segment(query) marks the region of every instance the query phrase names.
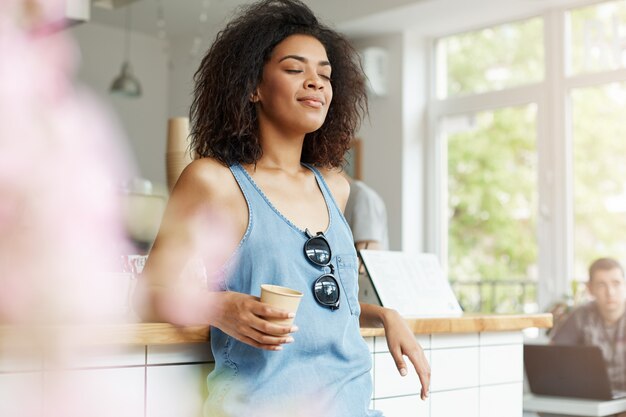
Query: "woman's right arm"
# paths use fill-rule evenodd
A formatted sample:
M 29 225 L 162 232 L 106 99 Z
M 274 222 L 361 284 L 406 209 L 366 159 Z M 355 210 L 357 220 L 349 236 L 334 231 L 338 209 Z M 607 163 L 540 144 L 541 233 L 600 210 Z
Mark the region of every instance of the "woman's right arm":
M 203 259 L 206 268 L 219 269 L 235 249 L 237 242 L 247 228 L 247 206 L 231 173 L 227 168 L 209 158 L 192 162 L 182 173 L 171 195 L 157 236 L 133 296 L 134 309 L 145 321 L 166 322 L 180 325 L 209 324 L 247 344 L 267 350 L 280 350 L 282 344 L 294 341 L 288 334 L 298 330 L 289 326 L 278 326 L 266 320 L 272 318 L 283 319 L 289 317 L 289 313 L 274 309 L 260 302 L 258 297 L 235 292 L 214 291 L 193 272 L 194 260 Z M 217 250 L 221 256 L 215 256 Z

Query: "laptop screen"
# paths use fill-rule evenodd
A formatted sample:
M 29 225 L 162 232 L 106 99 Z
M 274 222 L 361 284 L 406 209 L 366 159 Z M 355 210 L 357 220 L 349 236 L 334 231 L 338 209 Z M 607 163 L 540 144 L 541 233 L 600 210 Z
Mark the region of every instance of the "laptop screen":
M 604 400 L 610 400 L 614 398 L 604 360 L 600 349 L 596 346 L 534 345 L 524 345 L 524 365 L 531 392 L 538 395 L 571 397 Z

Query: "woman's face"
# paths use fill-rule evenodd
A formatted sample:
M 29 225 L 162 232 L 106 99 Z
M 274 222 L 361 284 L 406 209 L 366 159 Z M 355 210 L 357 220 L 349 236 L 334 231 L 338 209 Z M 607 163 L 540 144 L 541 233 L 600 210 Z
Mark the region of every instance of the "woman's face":
M 324 122 L 332 99 L 331 68 L 324 46 L 315 38 L 311 36 L 298 34 L 287 37 L 275 47 L 268 62 L 264 66 L 262 79 L 251 99 L 257 103 L 257 113 L 260 127 L 270 127 L 280 132 L 301 135 L 312 132 L 320 128 Z

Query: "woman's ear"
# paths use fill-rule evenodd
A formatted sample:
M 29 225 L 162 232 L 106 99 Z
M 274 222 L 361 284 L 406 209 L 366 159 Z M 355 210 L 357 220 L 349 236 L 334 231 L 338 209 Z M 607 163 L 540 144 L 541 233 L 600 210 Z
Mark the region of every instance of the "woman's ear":
M 255 89 L 250 95 L 250 99 L 249 97 L 250 102 L 255 103 L 259 101 L 258 93 Z

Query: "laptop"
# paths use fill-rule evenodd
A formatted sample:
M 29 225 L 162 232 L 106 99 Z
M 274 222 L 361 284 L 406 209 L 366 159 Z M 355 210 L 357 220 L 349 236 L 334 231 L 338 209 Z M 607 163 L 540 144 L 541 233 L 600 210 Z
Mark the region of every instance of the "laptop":
M 626 392 L 615 392 L 611 390 L 610 381 L 604 360 L 600 348 L 596 346 L 570 345 L 524 345 L 524 365 L 531 393 L 538 395 L 570 397 L 599 400 L 611 400 L 626 397 Z

